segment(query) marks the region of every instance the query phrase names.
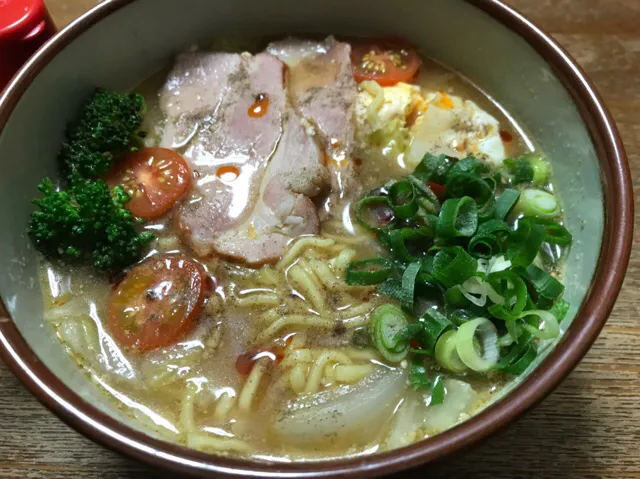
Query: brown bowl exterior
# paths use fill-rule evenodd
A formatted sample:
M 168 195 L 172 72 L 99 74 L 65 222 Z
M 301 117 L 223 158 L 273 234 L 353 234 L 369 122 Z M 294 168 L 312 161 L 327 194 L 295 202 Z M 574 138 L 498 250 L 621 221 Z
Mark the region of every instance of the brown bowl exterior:
M 615 125 L 596 90 L 576 63 L 554 40 L 516 11 L 497 0 L 466 0 L 519 35 L 548 62 L 569 91 L 589 129 L 599 157 L 605 198 L 605 222 L 603 240 L 598 266 L 589 291 L 565 338 L 532 374 L 503 399 L 457 427 L 404 448 L 367 457 L 323 462 L 283 464 L 254 461 L 209 455 L 154 439 L 117 421 L 82 399 L 68 388 L 37 358 L 0 302 L 0 355 L 26 387 L 46 406 L 68 424 L 97 442 L 118 452 L 153 466 L 185 475 L 196 475 L 200 477 L 324 477 L 339 478 L 372 477 L 399 471 L 440 459 L 471 445 L 503 428 L 541 401 L 570 373 L 594 342 L 612 309 L 623 281 L 631 250 L 634 218 L 631 177 L 624 149 Z M 51 40 L 19 73 L 0 99 L 0 132 L 31 82 L 52 59 L 73 40 L 94 24 L 127 5 L 134 0 L 112 0 L 96 7 Z

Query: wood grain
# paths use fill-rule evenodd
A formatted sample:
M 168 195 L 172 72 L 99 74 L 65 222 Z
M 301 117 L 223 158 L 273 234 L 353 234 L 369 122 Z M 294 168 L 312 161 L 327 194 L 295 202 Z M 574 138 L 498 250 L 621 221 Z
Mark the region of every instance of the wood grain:
M 515 479 L 520 478 L 551 479 L 558 478 L 640 478 L 640 275 L 640 249 L 636 248 L 632 256 L 625 284 L 607 326 L 588 355 L 571 376 L 539 407 L 506 431 L 470 452 L 456 457 L 443 464 L 426 468 L 402 477 Z M 640 0 L 511 0 L 512 4 L 548 31 L 575 56 L 598 86 L 619 126 L 629 154 L 638 199 L 640 183 Z M 161 477 L 158 473 L 121 457 L 94 444 L 63 424 L 47 411 L 21 386 L 4 365 L 0 366 L 0 478 L 111 478 L 126 479 Z M 87 0 L 48 0 L 48 5 L 57 23 L 64 25 L 97 2 Z M 634 246 L 640 245 L 640 231 L 636 231 Z

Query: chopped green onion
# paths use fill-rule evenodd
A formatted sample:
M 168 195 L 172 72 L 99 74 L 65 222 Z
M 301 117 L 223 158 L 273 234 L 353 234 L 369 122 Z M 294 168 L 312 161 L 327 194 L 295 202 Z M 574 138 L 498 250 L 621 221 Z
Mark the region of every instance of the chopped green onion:
M 386 244 L 393 257 L 403 262 L 413 262 L 418 256 L 423 256 L 430 245 L 434 232 L 432 228 L 428 226 L 422 226 L 418 228 L 412 228 L 408 227 L 380 232 L 379 237 L 380 241 Z
M 463 309 L 456 309 L 449 314 L 449 319 L 455 326 L 459 326 L 465 322 L 466 322 L 476 317 L 470 311 Z
M 528 162 L 526 158 L 520 158 L 515 160 L 513 159 L 505 159 L 504 162 L 505 165 L 513 176 L 513 184 L 518 185 L 518 184 L 529 183 L 533 181 L 534 175 L 534 170 L 532 165 Z
M 403 330 L 399 332 L 396 340 L 400 342 L 408 342 L 413 338 L 422 345 L 423 354 L 433 355 L 435 351 L 435 346 L 439 338 L 444 332 L 452 327 L 451 323 L 444 315 L 433 309 L 429 309 L 427 313 L 416 322 L 407 325 Z
M 507 270 L 491 274 L 487 277 L 487 281 L 499 295 L 503 298 L 503 302 L 489 306 L 488 310 L 491 315 L 497 318 L 507 321 L 516 319 L 526 306 L 528 297 L 528 293 L 526 285 L 520 276 L 510 270 Z
M 446 332 L 439 338 L 435 348 L 435 358 L 441 366 L 450 371 L 456 373 L 461 373 L 467 370 L 467 366 L 461 361 L 456 349 L 457 341 L 457 331 L 451 330 Z
M 479 177 L 489 173 L 490 169 L 489 165 L 473 156 L 469 156 L 456 162 L 447 172 L 447 181 L 453 177 L 462 174 L 470 174 Z
M 443 375 L 435 375 L 431 382 L 431 396 L 429 406 L 433 406 L 438 405 L 443 403 L 446 395 L 446 390 L 443 379 Z
M 434 309 L 429 309 L 424 316 L 418 322 L 423 325 L 423 333 L 421 337 L 417 338 L 421 343 L 424 349 L 429 353 L 434 354 L 436 344 L 440 336 L 446 331 L 452 327 L 451 322 L 443 315 Z
M 530 350 L 536 351 L 531 344 L 533 336 L 527 332 L 524 332 L 521 336 L 517 343 L 512 345 L 506 355 L 503 356 L 496 365 L 494 369 L 503 370 L 515 374 L 519 374 L 525 370 L 533 359 L 535 359 L 535 354 L 532 359 L 531 357 L 529 362 L 520 360 L 530 354 Z
M 461 325 L 457 332 L 457 338 L 456 349 L 461 360 L 467 367 L 477 372 L 483 372 L 487 371 L 496 365 L 499 357 L 497 329 L 491 321 L 485 318 L 477 318 Z
M 554 300 L 563 294 L 565 288 L 563 284 L 552 276 L 540 268 L 532 264 L 523 271 L 521 269 L 521 275 L 532 284 L 538 295 L 548 299 Z
M 392 305 L 387 304 L 379 307 L 373 313 L 370 322 L 370 330 L 372 341 L 382 356 L 387 360 L 391 362 L 400 362 L 407 356 L 409 346 L 407 342 L 401 341 L 398 334 L 409 324 L 404 313 L 398 308 Z
M 544 240 L 545 235 L 545 231 L 543 226 L 536 223 L 530 218 L 521 218 L 518 222 L 516 230 L 510 235 L 507 241 L 506 257 L 515 265 L 525 267 L 532 263 L 537 255 Z
M 394 266 L 391 260 L 384 258 L 375 258 L 373 259 L 368 259 L 351 262 L 347 267 L 345 281 L 349 285 L 375 285 L 381 283 L 391 276 L 394 270 Z
M 543 218 L 535 218 L 535 223 L 545 226 L 545 236 L 544 241 L 561 246 L 569 246 L 572 242 L 572 235 L 566 228 L 554 220 Z
M 560 207 L 557 200 L 553 194 L 539 189 L 525 189 L 522 193 L 518 202 L 515 207 L 517 211 L 527 216 L 542 218 L 552 218 L 557 216 L 560 212 Z
M 388 278 L 382 283 L 378 286 L 377 290 L 378 294 L 389 296 L 394 299 L 400 301 L 402 297 L 402 281 L 398 279 Z
M 467 308 L 473 306 L 471 302 L 466 298 L 463 292 L 461 285 L 456 285 L 449 288 L 445 291 L 443 299 L 448 308 Z
M 414 188 L 410 182 L 406 181 L 399 181 L 392 185 L 389 190 L 389 199 L 395 216 L 401 219 L 407 219 L 412 217 L 417 213 L 419 208 Z
M 482 205 L 493 198 L 493 193 L 492 186 L 484 180 L 470 173 L 462 173 L 454 175 L 449 175 L 445 187 L 449 196 L 456 198 L 467 196 L 472 197 L 478 205 Z
M 496 200 L 492 194 L 484 203 L 480 202 L 478 209 L 478 220 L 481 224 L 494 218 L 495 214 L 496 206 Z
M 534 153 L 523 156 L 531 166 L 533 170 L 533 176 L 532 180 L 534 184 L 538 186 L 542 186 L 546 185 L 549 180 L 551 172 L 551 166 L 550 164 L 543 155 Z
M 402 279 L 402 290 L 401 303 L 403 307 L 410 311 L 413 311 L 414 299 L 414 294 L 416 278 L 422 266 L 421 262 L 413 262 L 404 271 Z
M 407 181 L 411 183 L 414 188 L 419 194 L 421 200 L 424 199 L 428 200 L 429 205 L 425 205 L 422 201 L 421 203 L 427 210 L 434 211 L 439 207 L 440 203 L 437 196 L 435 194 L 425 183 L 425 182 L 415 176 L 411 175 L 406 178 Z
M 430 387 L 430 382 L 425 369 L 423 360 L 419 358 L 414 357 L 411 362 L 410 373 L 410 383 L 412 387 L 416 390 L 426 389 Z
M 493 219 L 482 224 L 478 227 L 477 234 L 490 234 L 506 238 L 512 231 L 511 229 L 503 220 Z
M 514 341 L 518 341 L 522 335 L 524 330 L 522 329 L 520 324 L 518 324 L 517 318 L 515 319 L 505 321 L 505 326 L 509 335 L 513 338 Z
M 497 343 L 499 348 L 507 347 L 515 343 L 515 340 L 510 333 L 507 332 L 506 334 L 498 338 L 498 339 Z
M 503 245 L 504 241 L 511 232 L 511 228 L 502 220 L 493 219 L 481 224 L 478 228 L 477 232 L 470 241 L 468 247 L 469 252 L 474 256 L 486 259 L 503 252 Z
M 572 235 L 555 219 L 560 213 L 558 201 L 552 194 L 542 189 L 503 189 L 506 183 L 503 176 L 488 164 L 473 157 L 458 160 L 444 156 L 426 155 L 413 174 L 397 182 L 391 182 L 356 204 L 356 215 L 359 221 L 377 234 L 378 240 L 390 254 L 390 258 L 378 258 L 354 262 L 348 266 L 345 280 L 350 285 L 378 285 L 377 292 L 397 299 L 402 307 L 387 305 L 377 308 L 372 315 L 368 331 L 371 341 L 386 361 L 396 363 L 409 355 L 413 358 L 410 377 L 413 387 L 430 391 L 432 405 L 441 402 L 446 391 L 441 377 L 429 371 L 430 364 L 415 359 L 433 355 L 438 365 L 454 374 L 460 374 L 470 369 L 481 373 L 493 368 L 513 374 L 524 372 L 536 357 L 539 340 L 549 340 L 561 333 L 559 324 L 566 315 L 570 305 L 561 298 L 565 287 L 547 271 L 541 259 L 547 254 L 556 261 L 562 254 L 556 246 L 570 246 Z M 549 165 L 543 158 L 530 155 L 506 163 L 512 171 L 506 178 L 514 184 L 525 182 L 543 187 L 549 176 Z M 414 321 L 402 311 L 413 312 L 429 306 L 443 300 L 447 317 L 432 306 L 421 318 Z M 437 193 L 450 199 L 441 203 L 429 186 L 433 182 L 444 187 Z M 504 220 L 508 217 L 516 220 L 513 228 Z M 414 340 L 421 346 L 409 347 Z
M 505 356 L 501 358 L 495 368 L 515 375 L 523 373 L 529 366 L 537 356 L 536 350 L 531 343 L 533 336 L 527 333 L 524 333 L 516 344 L 512 345 L 509 351 Z
M 500 246 L 496 237 L 492 235 L 475 235 L 471 240 L 468 247 L 469 252 L 475 257 L 485 259 L 489 258 L 497 253 L 501 252 Z
M 422 349 L 418 349 L 410 348 L 409 351 L 410 354 L 418 355 L 423 356 L 432 356 L 432 354 Z
M 566 316 L 570 307 L 570 303 L 561 298 L 559 298 L 548 311 L 555 316 L 559 323 L 563 321 Z
M 451 169 L 454 159 L 443 154 L 437 157 L 428 153 L 427 153 L 415 169 L 412 175 L 424 181 L 431 181 L 440 184 L 444 184 L 448 171 Z
M 395 219 L 393 209 L 388 197 L 384 196 L 370 196 L 364 198 L 357 203 L 356 208 L 356 219 L 367 229 L 373 231 L 382 231 L 389 228 Z
M 443 381 L 443 376 L 439 374 L 435 375 L 432 378 L 428 377 L 423 360 L 414 357 L 411 363 L 410 372 L 410 385 L 416 390 L 421 390 L 430 389 L 430 396 L 429 405 L 437 405 L 443 403 L 446 393 Z
M 523 373 L 535 359 L 537 356 L 537 352 L 535 348 L 529 343 L 525 348 L 523 354 L 519 358 L 504 369 L 505 371 L 510 373 L 514 375 L 518 375 Z
M 494 369 L 503 370 L 508 367 L 520 358 L 523 353 L 530 344 L 533 339 L 534 339 L 532 335 L 525 331 L 516 342 L 512 344 L 507 353 L 501 357 L 497 364 Z
M 444 202 L 441 208 L 436 233 L 442 238 L 465 237 L 471 237 L 475 232 L 478 225 L 477 206 L 475 202 L 471 197 L 466 196 L 458 199 L 450 199 Z
M 495 193 L 501 183 L 501 177 L 499 173 L 495 173 L 494 175 L 490 176 L 486 176 L 482 178 L 484 182 L 488 185 L 491 190 L 493 194 L 494 199 L 495 197 Z
M 495 218 L 500 220 L 504 220 L 508 215 L 518 201 L 520 197 L 520 193 L 518 190 L 510 189 L 505 189 L 497 200 L 496 205 L 495 214 Z
M 446 288 L 461 284 L 477 272 L 477 260 L 472 257 L 459 245 L 439 251 L 435 256 L 433 262 L 433 277 Z
M 527 322 L 521 326 L 534 336 L 540 339 L 552 339 L 556 337 L 560 334 L 560 330 L 557 318 L 553 314 L 548 311 L 540 310 L 535 310 L 531 311 L 526 311 L 519 316 Z

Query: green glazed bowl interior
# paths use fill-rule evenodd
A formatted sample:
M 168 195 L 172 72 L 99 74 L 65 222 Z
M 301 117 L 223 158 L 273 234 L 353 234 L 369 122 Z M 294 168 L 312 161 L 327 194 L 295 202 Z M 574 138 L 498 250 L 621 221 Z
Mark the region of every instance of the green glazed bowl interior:
M 210 0 L 117 0 L 101 5 L 63 31 L 29 63 L 0 100 L 0 233 L 0 296 L 11 319 L 0 319 L 0 351 L 12 368 L 38 398 L 69 423 L 96 440 L 136 458 L 184 473 L 295 477 L 349 477 L 382 474 L 433 460 L 466 446 L 507 424 L 550 392 L 584 355 L 605 321 L 619 290 L 628 259 L 633 218 L 629 173 L 616 130 L 591 87 L 564 52 L 518 14 L 496 1 L 432 0 L 406 0 L 390 8 L 388 0 L 259 1 L 255 0 L 214 1 Z M 25 233 L 32 198 L 42 176 L 55 176 L 57 156 L 66 123 L 73 118 L 85 96 L 97 86 L 130 89 L 171 61 L 172 56 L 193 44 L 226 35 L 294 34 L 298 32 L 368 35 L 391 34 L 407 38 L 429 56 L 464 75 L 501 104 L 553 162 L 555 179 L 575 241 L 567 260 L 566 299 L 572 304 L 559 345 L 551 345 L 522 378 L 512 384 L 495 404 L 466 423 L 436 437 L 396 451 L 360 459 L 286 465 L 209 456 L 159 441 L 137 430 L 73 364 L 44 323 L 36 253 Z

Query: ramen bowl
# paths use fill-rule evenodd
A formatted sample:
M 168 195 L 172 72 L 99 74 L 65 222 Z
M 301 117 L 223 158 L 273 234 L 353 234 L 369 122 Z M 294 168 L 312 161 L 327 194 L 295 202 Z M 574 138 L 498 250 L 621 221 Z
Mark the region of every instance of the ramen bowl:
M 497 0 L 455 0 L 407 1 L 392 11 L 383 0 L 324 1 L 320 2 L 238 0 L 234 2 L 199 0 L 115 0 L 99 5 L 60 32 L 27 63 L 0 97 L 0 196 L 2 200 L 0 274 L 0 354 L 24 385 L 61 419 L 100 444 L 148 464 L 185 475 L 204 477 L 367 477 L 391 473 L 440 459 L 471 445 L 509 424 L 548 395 L 573 369 L 588 350 L 605 323 L 621 287 L 630 254 L 633 224 L 632 188 L 627 161 L 617 130 L 595 89 L 569 55 L 533 23 Z M 574 242 L 566 261 L 565 298 L 573 305 L 561 326 L 565 333 L 521 376 L 509 384 L 483 411 L 445 432 L 397 450 L 360 457 L 311 462 L 274 462 L 264 459 L 251 460 L 198 452 L 151 437 L 122 414 L 69 358 L 44 322 L 37 255 L 25 233 L 34 190 L 43 176 L 55 176 L 57 152 L 64 133 L 64 127 L 96 85 L 122 90 L 132 88 L 168 63 L 175 54 L 213 36 L 284 35 L 298 32 L 324 34 L 404 37 L 424 54 L 460 73 L 504 107 L 552 160 L 556 183 L 562 197 L 568 229 L 574 233 Z

